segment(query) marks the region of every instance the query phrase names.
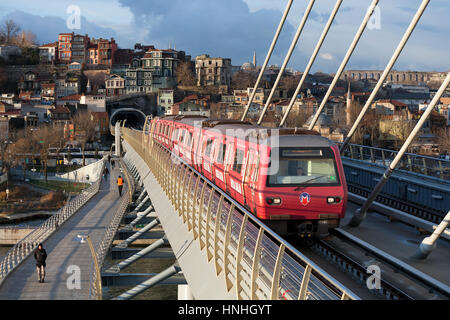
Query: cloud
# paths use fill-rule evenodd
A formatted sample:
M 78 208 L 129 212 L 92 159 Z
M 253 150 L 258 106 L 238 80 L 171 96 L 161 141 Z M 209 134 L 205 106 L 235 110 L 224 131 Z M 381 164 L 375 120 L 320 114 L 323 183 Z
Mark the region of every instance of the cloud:
M 20 26 L 22 30 L 30 30 L 36 34 L 38 42 L 41 44 L 58 41 L 58 34 L 66 32 L 74 32 L 78 34 L 89 34 L 90 37 L 98 37 L 109 38 L 117 36 L 115 31 L 111 28 L 101 27 L 87 20 L 82 16 L 81 18 L 80 29 L 76 29 L 72 30 L 67 28 L 66 20 L 55 16 L 49 16 L 43 17 L 31 14 L 18 10 L 16 10 L 6 15 L 1 19 L 4 21 L 10 19 L 14 21 Z
M 256 49 L 258 61 L 263 61 L 281 17 L 282 13 L 277 10 L 263 9 L 251 12 L 245 2 L 241 0 L 218 1 L 204 0 L 194 0 L 190 1 L 178 0 L 165 1 L 155 0 L 120 0 L 121 5 L 130 9 L 134 16 L 134 22 L 137 28 L 149 30 L 147 42 L 163 48 L 175 43 L 178 50 L 184 50 L 194 56 L 206 53 L 215 56 L 231 58 L 233 65 L 238 65 L 250 60 L 254 51 Z M 275 56 L 279 54 L 284 55 L 291 40 L 293 29 L 290 24 L 286 24 L 276 49 Z
M 334 60 L 334 58 L 332 54 L 328 53 L 321 53 L 320 56 L 322 59 L 327 60 Z

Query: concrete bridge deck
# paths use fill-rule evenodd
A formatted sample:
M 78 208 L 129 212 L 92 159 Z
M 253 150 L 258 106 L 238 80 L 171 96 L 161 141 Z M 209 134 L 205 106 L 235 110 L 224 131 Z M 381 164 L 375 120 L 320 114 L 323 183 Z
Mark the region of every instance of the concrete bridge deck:
M 0 299 L 5 300 L 13 299 L 40 300 L 63 300 L 90 299 L 91 277 L 93 270 L 93 260 L 87 243 L 80 243 L 77 239 L 77 234 L 89 235 L 95 248 L 97 248 L 118 209 L 119 196 L 115 181 L 120 173 L 118 160 L 114 170 L 109 167 L 110 173 L 107 181 L 102 181 L 99 192 L 65 223 L 43 244 L 48 254 L 46 272 L 45 283 L 38 283 L 34 258 L 32 254 L 8 276 L 0 287 Z M 80 270 L 81 289 L 68 289 L 67 281 L 74 273 L 67 273 L 69 266 L 78 266 Z M 127 197 L 127 183 L 125 183 L 122 197 Z

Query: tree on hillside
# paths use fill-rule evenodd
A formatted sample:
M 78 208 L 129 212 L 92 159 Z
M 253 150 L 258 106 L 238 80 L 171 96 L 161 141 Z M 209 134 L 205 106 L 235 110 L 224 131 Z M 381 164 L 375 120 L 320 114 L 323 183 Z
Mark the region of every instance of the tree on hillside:
M 234 90 L 245 90 L 248 88 L 253 88 L 255 85 L 257 78 L 254 74 L 249 72 L 239 71 L 232 76 L 231 83 L 231 89 Z
M 437 144 L 438 144 L 440 153 L 443 154 L 450 155 L 450 129 L 447 127 L 442 127 L 441 129 L 436 132 Z
M 24 30 L 26 31 L 21 31 L 18 35 L 13 38 L 13 42 L 18 46 L 22 48 L 27 48 L 34 47 L 38 44 L 36 35 L 31 31 L 29 30 Z
M 86 144 L 91 141 L 95 138 L 96 130 L 97 125 L 95 121 L 92 120 L 89 112 L 79 112 L 73 117 L 72 121 L 73 121 L 76 140 L 81 144 L 83 160 L 83 167 L 85 164 L 85 154 Z
M 352 138 L 353 143 L 360 144 L 364 144 L 364 136 L 369 134 L 372 146 L 377 145 L 377 139 L 379 135 L 380 127 L 380 116 L 376 114 L 375 109 L 369 109 L 364 116 L 359 125 Z M 351 127 L 358 117 L 363 107 L 359 102 L 353 101 L 350 108 L 350 121 Z
M 292 76 L 289 75 L 281 77 L 280 86 L 281 87 L 287 90 L 287 96 L 290 97 L 293 95 L 299 83 L 300 79 L 300 77 Z
M 310 110 L 307 108 L 302 108 L 302 110 L 295 109 L 291 110 L 287 118 L 285 123 L 285 127 L 293 128 L 298 127 L 296 128 L 301 128 L 312 114 L 312 110 Z
M 190 62 L 184 61 L 179 63 L 176 69 L 176 73 L 177 81 L 178 85 L 183 86 L 192 87 L 190 86 L 195 86 L 197 82 L 195 74 L 191 68 L 191 66 Z
M 23 172 L 23 177 L 25 180 L 26 164 L 26 159 L 28 158 L 32 160 L 34 158 L 33 155 L 39 153 L 39 145 L 35 144 L 33 140 L 32 131 L 26 128 L 17 132 L 16 139 L 14 143 L 11 147 L 11 152 L 14 156 L 12 165 L 21 165 Z
M 6 20 L 0 27 L 0 42 L 7 45 L 13 44 L 14 40 L 15 36 L 16 37 L 20 30 L 20 26 L 13 21 L 14 20 Z
M 54 126 L 48 125 L 44 125 L 39 127 L 32 132 L 32 142 L 37 146 L 40 157 L 42 166 L 43 165 L 45 180 L 47 183 L 47 171 L 49 155 L 49 148 L 57 145 L 61 136 L 63 136 L 62 129 L 61 127 Z

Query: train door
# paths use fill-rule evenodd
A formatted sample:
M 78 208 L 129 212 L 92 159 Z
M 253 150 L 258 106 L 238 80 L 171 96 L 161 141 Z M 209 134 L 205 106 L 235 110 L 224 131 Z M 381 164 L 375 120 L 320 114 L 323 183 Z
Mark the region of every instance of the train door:
M 181 158 L 183 158 L 183 151 L 184 153 L 183 147 L 183 143 L 185 131 L 184 128 L 180 127 L 178 127 L 176 141 L 176 146 L 177 146 L 176 150 L 176 154 Z
M 203 171 L 204 176 L 210 180 L 212 180 L 212 174 L 213 174 L 212 170 L 213 166 L 212 167 L 213 161 L 212 157 L 213 153 L 214 137 L 210 137 L 206 136 L 204 137 L 203 148 L 203 159 L 202 163 Z
M 172 142 L 172 152 L 176 155 L 178 155 L 178 136 L 179 132 L 178 128 L 174 122 L 173 128 L 171 140 Z
M 252 188 L 251 187 L 251 176 L 253 171 L 255 167 L 255 155 L 256 153 L 254 149 L 249 147 L 248 150 L 246 159 L 246 163 L 243 175 L 243 183 L 244 205 L 250 208 L 254 200 L 254 193 Z
M 228 178 L 227 182 L 229 182 L 228 189 L 231 196 L 239 202 L 243 203 L 242 177 L 242 172 L 244 160 L 245 152 L 245 147 L 240 145 L 236 143 L 232 150 L 231 157 L 227 158 L 230 160 L 228 170 Z
M 254 156 L 252 163 L 251 161 L 251 166 L 249 167 L 248 178 L 248 184 L 249 192 L 246 193 L 248 205 L 250 208 L 252 212 L 256 214 L 256 203 L 258 199 L 257 194 L 258 196 L 257 182 L 259 173 L 260 161 L 259 155 L 258 151 L 252 149 Z
M 192 158 L 192 150 L 193 132 L 192 132 L 188 129 L 186 129 L 186 131 L 184 141 L 184 158 L 188 164 L 192 166 L 193 163 Z
M 226 148 L 227 146 L 223 137 L 221 137 L 216 140 L 216 147 L 214 167 L 214 173 L 213 177 L 215 184 L 223 190 L 226 191 L 225 167 L 226 163 L 225 162 Z
M 200 172 L 200 168 L 199 155 L 199 146 L 201 143 L 201 139 L 202 135 L 201 130 L 200 128 L 194 127 L 194 131 L 192 147 L 193 167 Z

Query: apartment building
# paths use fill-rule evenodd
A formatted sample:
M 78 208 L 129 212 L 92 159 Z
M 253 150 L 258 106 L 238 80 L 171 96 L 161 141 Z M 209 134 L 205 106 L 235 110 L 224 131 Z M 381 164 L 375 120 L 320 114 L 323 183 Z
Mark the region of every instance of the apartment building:
M 195 62 L 196 71 L 197 77 L 197 85 L 200 86 L 210 85 L 213 86 L 229 86 L 231 82 L 231 74 L 232 68 L 231 63 L 231 59 L 227 58 L 213 58 L 206 54 L 196 57 Z

